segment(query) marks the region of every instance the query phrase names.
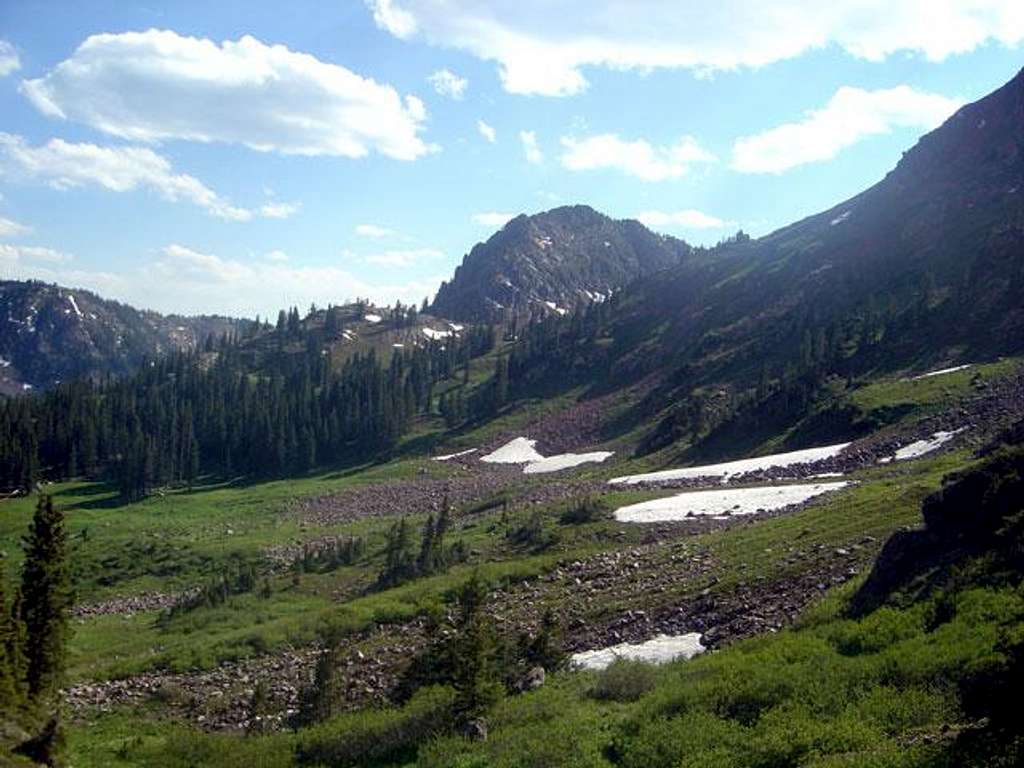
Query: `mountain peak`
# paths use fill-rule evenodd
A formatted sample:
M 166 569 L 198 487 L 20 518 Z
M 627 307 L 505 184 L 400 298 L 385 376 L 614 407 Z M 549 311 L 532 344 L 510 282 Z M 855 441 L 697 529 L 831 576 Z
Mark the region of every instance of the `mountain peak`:
M 433 306 L 434 313 L 457 320 L 496 319 L 510 315 L 523 316 L 565 311 L 582 303 L 604 300 L 614 291 L 636 278 L 676 264 L 690 252 L 690 246 L 680 240 L 655 234 L 636 221 L 612 219 L 587 205 L 578 204 L 562 206 L 533 215 L 519 214 L 483 243 L 478 243 L 466 256 L 450 282 L 442 284 Z

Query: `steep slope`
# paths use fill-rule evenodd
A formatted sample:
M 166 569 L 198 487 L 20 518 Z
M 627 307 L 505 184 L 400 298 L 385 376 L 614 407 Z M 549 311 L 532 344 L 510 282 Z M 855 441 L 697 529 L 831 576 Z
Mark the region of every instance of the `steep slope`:
M 696 275 L 688 264 L 638 289 L 635 312 L 672 319 L 671 342 L 688 341 L 687 358 L 759 357 L 784 347 L 794 353 L 803 342 L 803 330 L 820 330 L 849 342 L 838 358 L 860 356 L 866 364 L 911 365 L 921 359 L 1010 352 L 1020 348 L 1024 323 L 1024 76 L 1022 72 L 1012 82 L 978 102 L 964 107 L 939 128 L 923 138 L 882 181 L 849 201 L 755 241 L 736 243 L 719 253 L 711 267 Z M 851 334 L 854 320 L 872 326 Z M 691 300 L 680 305 L 680 291 L 689 288 Z
M 618 388 L 654 373 L 659 382 L 627 428 L 662 415 L 664 419 L 648 443 L 651 449 L 683 441 L 693 446 L 730 421 L 733 427 L 718 443 L 735 450 L 737 437 L 751 440 L 746 449 L 754 449 L 759 428 L 766 437 L 807 415 L 821 391 L 844 386 L 874 372 L 915 371 L 1018 353 L 1024 348 L 1024 72 L 996 92 L 958 111 L 944 125 L 922 138 L 882 181 L 846 202 L 759 239 L 738 238 L 712 250 L 696 249 L 678 265 L 627 285 L 600 313 L 586 322 L 538 332 L 520 349 L 511 373 L 520 385 L 599 382 L 602 388 Z
M 634 278 L 675 265 L 692 250 L 684 241 L 654 234 L 638 222 L 630 220 L 616 221 L 583 205 L 558 208 L 532 216 L 521 215 L 511 220 L 485 243 L 477 244 L 466 257 L 450 282 L 442 284 L 432 308 L 434 314 L 456 320 L 499 319 L 513 313 L 522 316 L 567 310 L 584 302 L 602 300 Z
M 50 386 L 57 382 L 79 376 L 99 377 L 130 372 L 145 359 L 173 349 L 193 349 L 211 334 L 217 336 L 235 328 L 240 321 L 218 317 L 193 317 L 165 316 L 103 299 L 87 291 L 70 289 L 38 282 L 0 281 L 0 394 L 11 394 Z

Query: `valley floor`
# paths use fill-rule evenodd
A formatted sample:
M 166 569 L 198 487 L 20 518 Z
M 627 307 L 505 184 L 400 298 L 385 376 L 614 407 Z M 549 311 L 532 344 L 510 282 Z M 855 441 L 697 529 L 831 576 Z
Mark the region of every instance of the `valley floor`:
M 892 533 L 921 524 L 921 503 L 950 472 L 977 465 L 976 453 L 1001 429 L 1024 416 L 1020 368 L 999 363 L 923 379 L 879 382 L 855 392 L 866 409 L 913 403 L 908 417 L 837 454 L 787 468 L 768 466 L 728 479 L 729 489 L 786 485 L 822 475 L 838 476 L 846 487 L 777 509 L 751 509 L 644 524 L 618 521 L 613 510 L 685 492 L 722 487 L 722 477 L 678 477 L 626 486 L 608 479 L 666 468 L 668 454 L 633 460 L 627 443 L 599 444 L 601 411 L 592 404 L 513 415 L 436 451 L 445 462 L 421 455 L 289 481 L 223 484 L 171 492 L 123 507 L 104 486 L 82 483 L 50 488 L 69 514 L 78 594 L 66 702 L 72 763 L 77 766 L 293 765 L 613 765 L 940 765 L 959 735 L 983 728 L 960 711 L 947 678 L 952 671 L 990 655 L 1001 631 L 1024 618 L 1024 598 L 1013 588 L 966 590 L 953 620 L 931 632 L 927 601 L 848 619 L 844 607 Z M 657 668 L 614 665 L 604 672 L 558 671 L 536 691 L 506 697 L 491 713 L 487 741 L 472 741 L 426 724 L 447 706 L 448 689 L 424 687 L 405 703 L 394 703 L 405 669 L 453 619 L 455 590 L 475 571 L 488 584 L 487 610 L 504 636 L 536 632 L 547 609 L 559 616 L 568 652 L 591 650 L 666 635 L 700 634 L 709 654 Z M 453 517 L 448 540 L 464 554 L 447 570 L 384 589 L 377 586 L 389 527 L 405 516 L 417 542 L 426 517 L 449 507 Z M 326 723 L 294 733 L 286 728 L 321 653 L 324 626 L 340 637 L 340 714 Z M 545 475 L 479 460 L 519 435 L 538 439 L 542 454 L 608 449 L 613 457 Z M 258 569 L 259 586 L 188 610 L 170 610 L 208 583 L 251 565 Z M 0 502 L 0 546 L 11 569 L 32 499 Z M 930 452 L 886 462 L 897 450 L 942 431 L 962 430 Z M 578 519 L 570 513 L 586 497 L 598 511 Z M 256 720 L 251 703 L 259 682 L 267 692 Z M 355 555 L 338 557 L 341 546 L 357 541 Z

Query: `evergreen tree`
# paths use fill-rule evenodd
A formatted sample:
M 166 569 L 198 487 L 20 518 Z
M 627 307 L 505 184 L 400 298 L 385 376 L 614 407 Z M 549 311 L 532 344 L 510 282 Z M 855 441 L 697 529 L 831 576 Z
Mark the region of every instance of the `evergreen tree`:
M 20 619 L 24 623 L 27 634 L 25 653 L 27 664 L 26 674 L 29 694 L 35 701 L 46 701 L 55 698 L 63 681 L 66 661 L 66 642 L 70 633 L 69 612 L 73 601 L 70 580 L 68 539 L 63 512 L 53 504 L 52 496 L 40 496 L 24 547 L 25 557 L 22 572 Z
M 500 698 L 502 691 L 496 663 L 497 645 L 494 628 L 484 609 L 487 588 L 477 571 L 463 586 L 459 595 L 459 615 L 453 647 L 452 671 L 453 685 L 456 691 L 455 708 L 460 718 L 465 721 L 481 716 Z

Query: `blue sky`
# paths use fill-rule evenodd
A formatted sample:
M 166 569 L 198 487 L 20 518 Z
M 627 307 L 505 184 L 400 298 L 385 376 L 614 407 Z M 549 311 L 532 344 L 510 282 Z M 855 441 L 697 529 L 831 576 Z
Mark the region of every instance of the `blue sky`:
M 697 243 L 712 243 L 742 227 L 756 236 L 837 203 L 883 177 L 907 148 L 964 102 L 979 98 L 1009 80 L 1023 65 L 1024 4 L 1014 1 L 836 0 L 827 7 L 804 0 L 777 0 L 770 9 L 752 0 L 721 0 L 713 5 L 664 0 L 550 1 L 350 0 L 281 3 L 239 2 L 0 2 L 0 276 L 54 281 L 163 311 L 271 314 L 280 306 L 337 303 L 357 296 L 410 302 L 432 293 L 474 243 L 489 236 L 509 215 L 579 202 Z

